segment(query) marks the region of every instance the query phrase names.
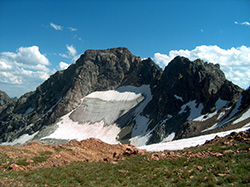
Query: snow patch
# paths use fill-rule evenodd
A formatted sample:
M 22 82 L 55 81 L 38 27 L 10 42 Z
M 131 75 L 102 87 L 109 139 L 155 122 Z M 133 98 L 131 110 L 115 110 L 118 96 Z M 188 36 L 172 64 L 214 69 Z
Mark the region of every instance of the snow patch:
M 136 145 L 134 146 L 146 145 L 146 144 L 151 136 L 150 132 L 147 132 L 147 129 L 150 122 L 149 118 L 146 117 L 142 115 L 141 114 L 148 103 L 152 100 L 152 96 L 150 86 L 148 85 L 142 85 L 140 88 L 140 92 L 145 98 L 138 106 L 135 111 L 135 122 L 136 122 L 132 130 L 131 137 L 132 137 L 130 140 L 131 144 Z M 134 89 L 133 91 L 135 91 Z
M 145 135 L 139 135 L 134 137 L 130 139 L 130 143 L 133 145 L 138 146 L 142 146 L 146 145 L 148 141 L 152 135 L 153 134 L 148 133 Z
M 237 102 L 235 107 L 231 112 L 229 116 L 225 119 L 224 118 L 221 122 L 217 123 L 210 127 L 202 131 L 203 132 L 204 132 L 215 129 L 219 127 L 224 124 L 230 120 L 231 120 L 232 117 L 237 113 L 239 108 L 241 104 L 242 97 L 241 95 Z M 222 118 L 221 113 L 217 119 L 220 117 L 221 119 L 221 116 Z M 226 110 L 230 109 L 231 108 L 227 108 Z M 219 103 L 221 103 L 220 101 Z M 225 107 L 225 104 L 224 105 Z
M 213 117 L 217 114 L 218 110 L 226 106 L 228 102 L 229 101 L 223 100 L 219 98 L 215 104 L 216 108 L 216 111 L 212 113 L 207 113 L 209 114 L 202 115 L 197 118 L 193 119 L 193 121 L 205 121 Z M 221 115 L 220 118 L 222 117 Z
M 219 98 L 215 104 L 217 110 L 218 110 L 224 107 L 228 104 L 229 101 L 225 100 L 223 100 Z
M 242 116 L 233 122 L 233 124 L 235 124 L 245 120 L 249 118 L 250 118 L 250 107 Z
M 188 107 L 190 108 L 190 114 L 188 118 L 186 119 L 189 121 L 197 118 L 201 115 L 201 111 L 203 108 L 203 104 L 201 103 L 200 102 L 197 108 L 196 105 L 197 105 L 195 100 L 194 100 L 192 101 L 191 101 L 185 104 L 181 107 L 181 111 L 178 113 L 180 114 L 184 112 L 185 112 L 187 106 Z
M 35 110 L 35 108 L 29 107 L 23 115 L 23 117 L 27 115 Z
M 229 117 L 228 117 L 218 124 L 219 126 L 225 123 L 233 117 L 238 111 L 241 104 L 242 96 L 240 96 L 237 102 L 235 107 L 231 113 L 230 113 Z
M 54 109 L 62 99 L 62 97 L 60 97 L 60 98 L 56 103 L 56 104 L 51 107 L 45 114 L 46 114 L 50 111 Z
M 139 92 L 138 94 L 131 92 L 121 92 L 114 90 L 110 90 L 108 91 L 97 91 L 90 94 L 85 97 L 86 98 L 97 98 L 106 101 L 127 101 L 136 99 L 142 95 Z
M 46 137 L 41 139 L 46 139 L 50 138 L 57 139 L 78 140 L 79 141 L 90 138 L 97 138 L 107 143 L 112 144 L 116 144 L 120 142 L 117 139 L 119 134 L 121 130 L 117 125 L 117 124 L 113 122 L 109 124 L 105 124 L 106 122 L 102 119 L 93 119 L 85 122 L 81 122 L 74 120 L 70 117 L 72 113 L 79 109 L 80 105 L 79 107 L 62 117 L 60 122 L 56 123 L 58 127 L 53 133 Z M 151 135 L 147 135 L 145 132 L 147 128 L 147 123 L 150 121 L 147 117 L 140 115 L 143 110 L 148 103 L 152 98 L 150 87 L 149 85 L 143 85 L 139 87 L 131 86 L 124 86 L 120 87 L 116 90 L 103 91 L 99 92 L 94 92 L 81 99 L 83 103 L 85 98 L 92 99 L 99 99 L 104 102 L 108 102 L 110 101 L 123 103 L 123 101 L 131 101 L 136 100 L 143 96 L 146 98 L 135 107 L 134 118 L 136 120 L 136 124 L 133 129 L 132 136 L 136 137 L 132 142 L 136 144 L 139 142 L 143 143 L 144 146 L 146 141 L 147 142 Z M 79 118 L 85 115 L 79 113 Z M 111 117 L 114 115 L 110 113 Z M 84 109 L 82 112 L 86 112 Z
M 201 130 L 202 133 L 208 131 L 212 130 L 216 128 L 217 128 L 218 124 L 219 123 L 215 123 L 214 125 L 208 128 L 203 130 L 202 132 Z
M 250 123 L 249 123 L 244 126 L 242 127 L 245 128 L 250 127 Z
M 23 135 L 11 142 L 4 142 L 0 144 L 2 145 L 16 145 L 20 144 L 22 145 L 31 140 L 37 135 L 39 131 L 36 132 L 31 135 L 27 134 L 25 134 Z
M 215 111 L 215 112 L 203 115 L 202 115 L 197 118 L 193 119 L 193 121 L 205 121 L 211 118 L 217 114 L 217 111 Z
M 93 124 L 88 123 L 80 124 L 77 122 L 72 121 L 69 117 L 71 113 L 71 112 L 63 116 L 61 121 L 57 123 L 58 127 L 55 132 L 46 137 L 41 138 L 44 139 L 51 139 L 49 138 L 56 139 L 60 139 L 75 140 L 79 141 L 90 138 L 97 138 L 107 143 L 111 144 L 115 144 L 119 143 L 116 139 L 116 138 L 120 131 L 120 128 L 115 125 L 117 124 L 114 124 L 106 126 L 105 125 L 104 121 L 97 122 Z
M 248 126 L 249 127 L 245 127 L 228 131 L 222 132 L 206 135 L 190 138 L 182 139 L 164 143 L 153 144 L 139 147 L 137 148 L 141 149 L 145 149 L 148 151 L 152 152 L 156 152 L 168 150 L 181 150 L 185 148 L 192 147 L 204 144 L 207 140 L 211 140 L 215 138 L 215 136 L 218 136 L 223 137 L 233 132 L 239 132 L 244 131 L 249 129 L 250 127 Z M 250 125 L 249 123 L 248 125 Z
M 175 98 L 182 101 L 183 102 L 184 102 L 182 97 L 175 95 L 174 96 Z
M 167 136 L 167 137 L 162 140 L 162 142 L 166 142 L 171 141 L 173 140 L 175 136 L 175 132 L 172 132 L 172 133 Z
M 225 111 L 224 111 L 222 112 L 221 112 L 217 118 L 217 120 L 221 119 L 225 114 Z

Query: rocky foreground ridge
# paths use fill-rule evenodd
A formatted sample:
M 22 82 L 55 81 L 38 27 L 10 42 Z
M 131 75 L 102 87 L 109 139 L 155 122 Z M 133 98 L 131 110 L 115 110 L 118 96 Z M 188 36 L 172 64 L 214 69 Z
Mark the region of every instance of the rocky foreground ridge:
M 250 130 L 246 130 L 238 133 L 234 132 L 225 137 L 220 137 L 216 136 L 213 140 L 207 141 L 204 145 L 200 145 L 194 148 L 187 148 L 181 151 L 169 151 L 149 153 L 144 150 L 138 149 L 132 145 L 113 145 L 107 144 L 97 139 L 93 138 L 81 141 L 80 142 L 72 141 L 66 144 L 60 145 L 43 145 L 33 142 L 23 146 L 0 146 L 0 153 L 2 160 L 0 163 L 0 171 L 24 171 L 51 167 L 64 166 L 77 161 L 84 162 L 108 162 L 112 164 L 117 164 L 118 161 L 127 159 L 126 158 L 138 155 L 146 155 L 144 159 L 151 160 L 170 159 L 185 158 L 189 159 L 194 158 L 201 158 L 199 159 L 214 157 L 221 158 L 231 154 L 231 155 L 250 154 L 250 149 L 243 149 L 239 147 L 245 144 L 245 145 L 249 145 L 250 141 Z M 201 165 L 196 169 L 200 170 L 203 169 Z
M 33 92 L 27 93 L 17 100 L 9 98 L 5 95 L 0 97 L 0 141 L 5 142 L 11 142 L 21 137 L 28 137 L 25 142 L 34 140 L 43 143 L 66 143 L 73 139 L 80 139 L 88 136 L 67 138 L 60 134 L 58 130 L 64 128 L 70 131 L 74 128 L 80 128 L 82 134 L 89 132 L 91 128 L 102 124 L 102 128 L 98 128 L 98 134 L 105 134 L 108 128 L 110 135 L 116 141 L 122 143 L 131 143 L 137 145 L 142 145 L 203 134 L 233 128 L 241 127 L 250 123 L 249 108 L 250 108 L 249 89 L 245 91 L 226 79 L 219 66 L 199 60 L 192 61 L 183 57 L 177 57 L 171 61 L 164 71 L 149 58 L 145 60 L 135 56 L 126 48 L 115 48 L 104 50 L 88 50 L 73 64 L 66 70 L 57 72 L 42 84 Z M 118 94 L 137 95 L 133 99 L 129 100 L 109 100 L 85 97 L 94 92 L 101 91 L 104 96 L 110 90 L 115 90 Z M 111 126 L 117 133 L 112 134 Z M 110 116 L 106 113 L 110 110 Z M 87 118 L 83 117 L 88 114 Z

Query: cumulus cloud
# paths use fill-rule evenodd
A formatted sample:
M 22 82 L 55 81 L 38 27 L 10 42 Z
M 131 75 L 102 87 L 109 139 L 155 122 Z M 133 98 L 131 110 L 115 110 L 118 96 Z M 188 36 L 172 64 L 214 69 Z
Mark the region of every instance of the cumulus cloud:
M 55 23 L 50 23 L 50 26 L 56 30 L 63 30 L 63 27 L 59 25 L 53 24 Z
M 215 45 L 213 46 L 207 46 L 203 45 L 199 46 L 192 50 L 171 50 L 168 54 L 154 53 L 154 59 L 157 64 L 163 68 L 176 56 L 183 56 L 189 58 L 190 60 L 201 59 L 204 61 L 210 62 L 215 64 L 219 64 L 222 70 L 225 74 L 227 79 L 233 82 L 243 88 L 247 88 L 250 84 L 250 47 L 243 46 L 235 48 L 227 49 L 223 49 Z
M 70 64 L 68 64 L 64 62 L 60 62 L 59 65 L 59 69 L 62 70 L 67 69 L 69 65 Z
M 54 72 L 54 70 L 50 70 L 47 66 L 51 65 L 49 61 L 45 55 L 40 53 L 38 46 L 33 46 L 31 47 L 21 47 L 15 52 L 4 52 L 0 53 L 0 82 L 1 88 L 7 91 L 10 96 L 19 96 L 30 90 L 34 90 L 37 85 L 38 85 L 48 78 L 50 74 Z M 20 89 L 17 89 L 16 85 L 18 84 Z
M 39 48 L 38 46 L 34 46 L 30 47 L 20 47 L 17 51 L 17 53 L 9 52 L 3 52 L 1 53 L 2 57 L 14 59 L 17 63 L 21 64 L 34 65 L 49 65 L 49 61 L 45 56 L 40 53 Z

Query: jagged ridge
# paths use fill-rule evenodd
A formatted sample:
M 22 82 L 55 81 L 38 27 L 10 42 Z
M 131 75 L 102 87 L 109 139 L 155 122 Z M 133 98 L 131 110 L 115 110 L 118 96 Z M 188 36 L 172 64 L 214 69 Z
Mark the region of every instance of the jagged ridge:
M 213 124 L 218 123 L 232 114 L 234 109 L 239 117 L 241 116 L 240 112 L 246 112 L 249 105 L 248 91 L 243 93 L 241 108 L 237 105 L 238 100 L 243 90 L 226 79 L 219 66 L 198 60 L 192 61 L 183 57 L 175 57 L 163 71 L 149 58 L 143 61 L 140 57 L 135 56 L 126 48 L 115 48 L 104 50 L 88 50 L 73 64 L 66 70 L 57 72 L 36 89 L 36 91 L 28 93 L 23 96 L 16 102 L 12 102 L 0 112 L 0 138 L 3 141 L 11 141 L 24 134 L 33 134 L 38 131 L 42 132 L 36 138 L 41 138 L 50 134 L 56 130 L 57 126 L 53 125 L 59 118 L 77 108 L 81 103 L 83 98 L 92 92 L 99 91 L 115 90 L 119 87 L 124 86 L 134 86 L 139 87 L 143 85 L 149 85 L 152 95 L 152 99 L 150 98 L 140 113 L 134 114 L 139 105 L 129 110 L 128 112 L 117 119 L 116 123 L 124 122 L 118 127 L 122 129 L 118 138 L 120 142 L 129 143 L 133 137 L 139 143 L 143 138 L 143 143 L 154 143 L 162 141 L 172 134 L 175 139 L 199 135 Z M 196 111 L 196 117 L 202 116 L 202 121 L 195 121 L 193 112 Z M 133 133 L 137 128 L 143 129 L 140 134 Z M 205 118 L 214 112 L 214 117 Z M 44 127 L 48 131 L 41 131 Z M 220 107 L 218 103 L 224 103 Z M 247 124 L 246 121 L 240 125 Z M 141 120 L 137 120 L 139 115 Z M 220 115 L 224 116 L 219 119 Z

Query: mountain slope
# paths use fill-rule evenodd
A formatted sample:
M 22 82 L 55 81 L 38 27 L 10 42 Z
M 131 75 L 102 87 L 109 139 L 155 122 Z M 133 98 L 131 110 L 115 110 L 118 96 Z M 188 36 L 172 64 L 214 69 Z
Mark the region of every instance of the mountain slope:
M 53 124 L 60 117 L 66 114 L 76 108 L 81 103 L 81 99 L 88 94 L 94 91 L 111 90 L 115 89 L 120 86 L 129 85 L 140 86 L 144 84 L 153 85 L 155 81 L 160 78 L 162 71 L 151 59 L 143 60 L 139 57 L 134 56 L 127 48 L 114 48 L 116 49 L 100 50 L 88 50 L 78 59 L 76 63 L 72 65 L 66 70 L 58 72 L 53 75 L 33 92 L 26 94 L 19 99 L 13 108 L 5 114 L 0 114 L 1 123 L 0 125 L 1 129 L 0 138 L 4 141 L 11 141 L 15 139 L 19 136 L 26 133 L 32 134 L 40 130 L 45 126 Z
M 210 118 L 213 113 L 214 118 L 219 115 L 219 110 L 225 110 L 226 108 L 233 107 L 237 101 L 242 91 L 239 87 L 226 80 L 224 73 L 220 70 L 219 65 L 216 65 L 204 62 L 200 60 L 190 61 L 189 59 L 182 57 L 177 57 L 172 61 L 171 61 L 164 71 L 160 81 L 153 91 L 154 97 L 148 108 L 147 113 L 152 116 L 156 120 L 151 124 L 151 128 L 157 128 L 154 132 L 154 134 L 149 143 L 155 143 L 161 141 L 166 137 L 172 133 L 174 133 L 176 139 L 198 135 L 203 130 L 207 128 L 208 126 L 217 122 L 217 120 L 213 121 Z M 158 121 L 162 121 L 161 125 Z M 195 119 L 199 117 L 201 119 Z M 151 110 L 153 108 L 153 113 Z
M 126 48 L 115 48 L 104 50 L 88 50 L 73 64 L 66 70 L 57 72 L 41 85 L 33 92 L 28 93 L 23 96 L 13 105 L 0 113 L 0 137 L 4 143 L 16 140 L 15 143 L 33 140 L 48 143 L 63 143 L 73 139 L 80 140 L 92 137 L 98 138 L 108 143 L 130 143 L 137 146 L 176 139 L 189 137 L 221 130 L 230 127 L 234 128 L 244 126 L 249 118 L 248 113 L 249 102 L 248 91 L 244 91 L 242 95 L 242 89 L 227 80 L 219 66 L 198 60 L 192 61 L 183 57 L 175 57 L 163 71 L 149 58 L 145 60 L 135 56 Z

